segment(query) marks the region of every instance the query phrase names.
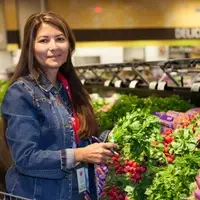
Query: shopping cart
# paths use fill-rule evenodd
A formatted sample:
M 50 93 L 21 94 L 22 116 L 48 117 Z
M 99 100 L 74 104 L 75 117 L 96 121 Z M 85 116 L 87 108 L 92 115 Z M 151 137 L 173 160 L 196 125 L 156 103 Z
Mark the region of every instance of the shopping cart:
M 10 194 L 2 192 L 0 192 L 0 200 L 32 200 L 30 199 L 25 198 L 18 196 L 17 196 Z

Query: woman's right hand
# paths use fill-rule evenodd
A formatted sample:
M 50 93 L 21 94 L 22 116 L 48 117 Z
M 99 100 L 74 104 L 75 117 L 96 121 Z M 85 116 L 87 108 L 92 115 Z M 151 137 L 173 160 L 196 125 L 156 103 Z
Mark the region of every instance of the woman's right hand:
M 115 150 L 118 146 L 116 144 L 108 142 L 109 143 L 95 143 L 87 146 L 83 148 L 77 148 L 75 151 L 75 153 L 76 161 L 81 162 L 85 162 L 97 164 L 102 163 L 107 163 L 114 154 L 108 149 L 115 148 Z

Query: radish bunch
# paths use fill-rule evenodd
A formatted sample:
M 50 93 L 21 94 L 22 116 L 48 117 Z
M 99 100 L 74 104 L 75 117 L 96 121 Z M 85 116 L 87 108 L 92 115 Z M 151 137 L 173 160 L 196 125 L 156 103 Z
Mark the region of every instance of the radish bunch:
M 120 162 L 120 155 L 118 154 L 119 155 L 114 155 L 112 158 L 112 163 L 113 161 L 114 168 L 116 172 L 116 174 L 123 174 L 124 173 L 124 169 L 122 164 Z
M 126 160 L 122 165 L 120 161 L 120 156 L 118 155 L 116 155 L 112 157 L 113 165 L 114 163 L 114 168 L 116 172 L 116 174 L 129 174 L 130 177 L 133 182 L 133 183 L 137 184 L 142 178 L 142 174 L 147 170 L 145 166 L 144 165 L 140 165 L 134 161 L 132 160 Z
M 124 171 L 125 173 L 129 173 L 131 177 L 131 179 L 135 184 L 139 182 L 142 178 L 142 174 L 146 171 L 146 167 L 144 165 L 140 165 L 135 162 L 131 160 L 127 161 L 125 161 L 124 164 Z
M 103 192 L 102 197 L 108 197 L 108 200 L 128 200 L 128 196 L 127 198 L 126 193 L 123 192 L 118 188 L 114 186 L 112 186 L 112 187 L 108 189 Z
M 170 142 L 171 144 L 174 140 L 174 138 L 173 133 L 171 128 L 165 128 L 164 132 L 163 133 L 164 140 L 163 143 L 165 147 L 164 149 L 164 153 L 168 162 L 169 163 L 173 163 L 175 156 L 176 155 L 171 155 L 169 152 L 169 148 Z

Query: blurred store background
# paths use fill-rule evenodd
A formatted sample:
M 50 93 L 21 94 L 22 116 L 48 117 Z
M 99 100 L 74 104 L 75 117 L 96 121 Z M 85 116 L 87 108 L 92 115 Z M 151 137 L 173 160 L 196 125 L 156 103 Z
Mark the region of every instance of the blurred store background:
M 77 47 L 73 57 L 74 66 L 93 64 L 118 63 L 137 61 L 144 61 L 165 60 L 177 58 L 193 58 L 200 57 L 200 20 L 200 0 L 165 0 L 164 2 L 159 0 L 98 0 L 100 1 L 92 0 L 21 0 L 0 0 L 0 79 L 6 79 L 8 74 L 15 66 L 19 58 L 24 24 L 28 16 L 36 12 L 50 10 L 58 13 L 65 18 L 72 28 L 75 34 L 77 42 Z

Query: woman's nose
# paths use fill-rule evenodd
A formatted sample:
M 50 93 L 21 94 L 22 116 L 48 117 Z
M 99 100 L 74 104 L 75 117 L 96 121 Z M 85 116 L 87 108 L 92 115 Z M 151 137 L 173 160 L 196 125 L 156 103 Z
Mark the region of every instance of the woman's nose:
M 58 47 L 58 46 L 55 40 L 53 39 L 51 40 L 50 41 L 49 46 L 49 50 L 52 50 L 50 51 L 57 49 Z

